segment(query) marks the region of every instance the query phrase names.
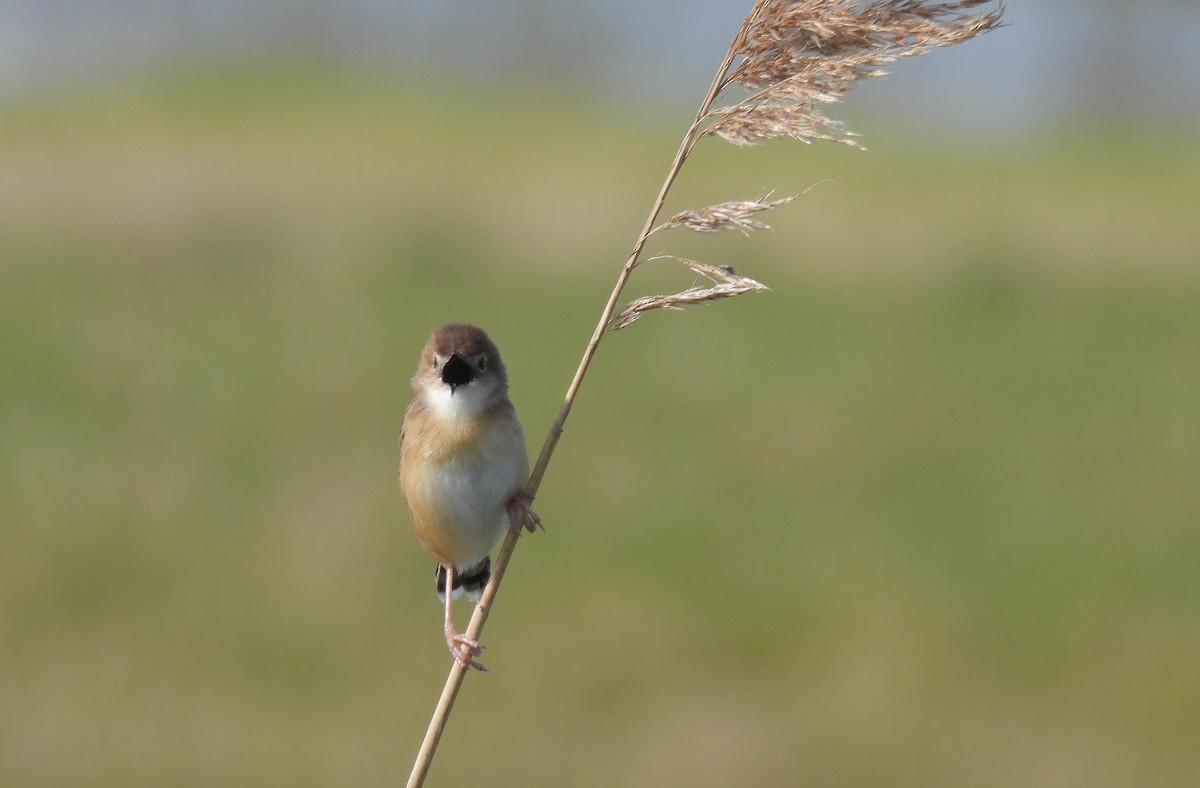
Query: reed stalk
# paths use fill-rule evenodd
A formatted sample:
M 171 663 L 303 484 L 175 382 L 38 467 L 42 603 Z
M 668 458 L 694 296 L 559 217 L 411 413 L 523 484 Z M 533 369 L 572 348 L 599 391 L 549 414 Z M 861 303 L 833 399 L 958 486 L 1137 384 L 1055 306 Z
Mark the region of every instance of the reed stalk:
M 646 311 L 675 309 L 769 288 L 731 269 L 673 257 L 714 283 L 709 287 L 690 287 L 678 293 L 639 297 L 618 312 L 618 305 L 651 233 L 679 227 L 706 233 L 735 228 L 745 232 L 770 229 L 751 216 L 791 202 L 796 197 L 731 201 L 681 212 L 656 227 L 670 189 L 698 142 L 708 135 L 739 145 L 754 145 L 777 137 L 803 141 L 830 140 L 860 148 L 851 131 L 819 110 L 821 105 L 835 102 L 859 80 L 887 74 L 883 67 L 900 58 L 922 54 L 933 48 L 960 43 L 999 26 L 1003 8 L 976 14 L 972 10 L 990 0 L 933 3 L 922 0 L 878 0 L 864 5 L 854 0 L 756 0 L 730 45 L 673 158 L 644 223 L 606 301 L 529 478 L 527 489 L 532 497 L 538 491 L 585 376 L 606 333 L 628 326 Z M 454 660 L 406 784 L 411 788 L 423 785 L 468 668 Z M 492 574 L 464 634 L 479 641 L 522 530 L 518 525 L 509 529 L 492 565 Z M 746 94 L 725 107 L 716 107 L 718 97 L 739 88 Z

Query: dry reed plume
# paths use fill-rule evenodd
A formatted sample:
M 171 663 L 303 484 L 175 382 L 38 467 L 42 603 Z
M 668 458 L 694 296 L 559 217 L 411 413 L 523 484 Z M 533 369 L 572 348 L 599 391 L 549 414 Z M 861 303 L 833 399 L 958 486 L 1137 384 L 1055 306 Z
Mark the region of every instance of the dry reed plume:
M 761 282 L 737 274 L 732 268 L 662 255 L 649 260 L 675 259 L 712 282 L 708 287 L 693 286 L 674 294 L 638 297 L 618 313 L 618 302 L 651 233 L 679 227 L 705 233 L 734 228 L 746 232 L 770 229 L 765 223 L 753 217 L 796 199 L 730 201 L 678 213 L 660 225 L 655 225 L 674 180 L 700 139 L 711 136 L 739 145 L 753 145 L 778 137 L 803 141 L 830 140 L 857 147 L 850 130 L 821 112 L 821 106 L 835 102 L 859 80 L 885 75 L 884 67 L 898 59 L 963 42 L 1000 25 L 1002 6 L 986 12 L 975 10 L 990 0 L 932 3 L 919 0 L 879 0 L 865 4 L 848 0 L 757 0 L 737 33 L 678 148 L 642 228 L 608 298 L 530 476 L 528 490 L 536 495 L 588 368 L 605 333 L 628 326 L 648 311 L 671 310 L 767 289 Z M 422 786 L 467 669 L 454 662 L 408 780 L 409 787 Z M 510 529 L 497 555 L 491 577 L 465 635 L 478 641 L 521 532 Z M 737 92 L 743 95 L 718 108 L 717 99 Z

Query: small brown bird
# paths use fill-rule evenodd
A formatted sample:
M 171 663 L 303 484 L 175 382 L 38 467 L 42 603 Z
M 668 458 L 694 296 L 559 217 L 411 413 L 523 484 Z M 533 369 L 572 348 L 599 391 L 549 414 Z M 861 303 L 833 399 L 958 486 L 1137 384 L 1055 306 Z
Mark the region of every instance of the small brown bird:
M 532 531 L 541 523 L 530 507 L 532 498 L 524 487 L 530 470 L 523 429 L 508 395 L 508 378 L 497 348 L 482 329 L 471 325 L 449 324 L 436 329 L 426 344 L 411 384 L 415 395 L 406 410 L 401 431 L 398 475 L 418 540 L 436 559 L 435 581 L 439 599 L 445 604 L 444 632 L 448 648 L 461 666 L 487 670 L 474 659 L 483 649 L 482 644 L 459 633 L 452 623 L 451 601 L 463 594 L 477 602 L 490 576 L 490 552 L 503 534 L 505 526 Z

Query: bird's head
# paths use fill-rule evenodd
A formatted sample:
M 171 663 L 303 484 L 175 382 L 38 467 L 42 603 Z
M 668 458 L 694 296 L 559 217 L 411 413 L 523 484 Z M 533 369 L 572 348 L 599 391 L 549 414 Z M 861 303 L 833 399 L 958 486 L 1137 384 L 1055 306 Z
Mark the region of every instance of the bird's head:
M 507 396 L 507 375 L 497 348 L 484 331 L 476 326 L 460 324 L 447 324 L 434 331 L 423 350 L 419 368 L 412 380 L 413 388 L 432 410 L 440 415 L 461 417 L 475 415 Z

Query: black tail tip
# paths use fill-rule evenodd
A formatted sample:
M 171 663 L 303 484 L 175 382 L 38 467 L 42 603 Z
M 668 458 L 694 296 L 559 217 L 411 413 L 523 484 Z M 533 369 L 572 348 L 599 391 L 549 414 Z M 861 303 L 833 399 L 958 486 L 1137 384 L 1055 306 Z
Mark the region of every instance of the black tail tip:
M 490 579 L 490 557 L 485 557 L 480 563 L 465 570 L 457 568 L 454 573 L 452 592 L 452 598 L 457 598 L 464 593 L 471 601 L 478 601 L 484 588 Z M 447 571 L 445 566 L 438 564 L 435 570 L 435 584 L 438 597 L 441 602 L 445 600 Z

